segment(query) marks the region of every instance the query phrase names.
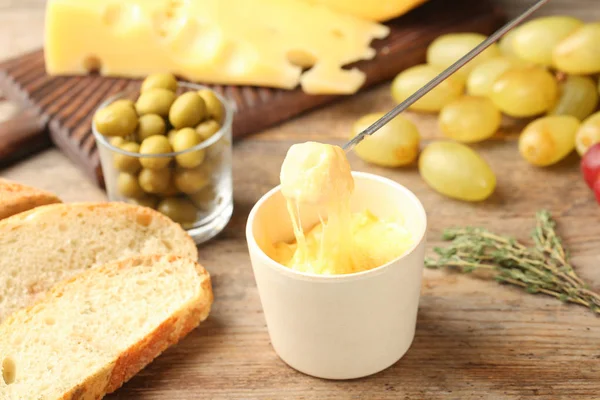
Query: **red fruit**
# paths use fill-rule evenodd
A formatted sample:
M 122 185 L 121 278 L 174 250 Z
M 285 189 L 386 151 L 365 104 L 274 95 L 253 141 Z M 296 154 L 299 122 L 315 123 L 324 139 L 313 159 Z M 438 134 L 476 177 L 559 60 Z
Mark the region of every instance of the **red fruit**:
M 584 155 L 581 160 L 580 167 L 585 181 L 592 190 L 597 183 L 600 176 L 600 143 L 596 143 L 596 144 L 589 148 Z

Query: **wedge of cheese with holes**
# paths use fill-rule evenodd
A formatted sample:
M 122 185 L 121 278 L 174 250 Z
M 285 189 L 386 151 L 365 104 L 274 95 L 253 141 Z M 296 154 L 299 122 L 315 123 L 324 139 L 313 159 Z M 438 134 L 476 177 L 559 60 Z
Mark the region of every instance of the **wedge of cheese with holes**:
M 374 57 L 375 51 L 371 46 L 372 39 L 385 37 L 390 31 L 385 26 L 331 10 L 325 6 L 300 0 L 49 0 L 47 7 L 45 54 L 47 72 L 52 75 L 84 74 L 97 69 L 102 75 L 141 78 L 153 72 L 171 72 L 187 80 L 208 83 L 263 86 L 290 89 L 301 85 L 305 92 L 315 94 L 344 94 L 356 92 L 364 82 L 364 73 L 356 69 L 342 69 L 349 63 Z
M 383 21 L 398 17 L 406 13 L 421 4 L 428 0 L 374 0 L 370 1 L 360 0 L 302 0 L 310 4 L 318 4 L 325 5 L 333 10 L 345 13 L 369 20 L 376 21 Z

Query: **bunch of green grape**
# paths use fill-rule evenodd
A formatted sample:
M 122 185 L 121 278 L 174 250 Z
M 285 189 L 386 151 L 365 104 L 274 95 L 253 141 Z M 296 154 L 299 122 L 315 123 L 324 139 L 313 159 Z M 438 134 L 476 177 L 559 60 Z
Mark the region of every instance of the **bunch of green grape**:
M 414 147 L 401 153 L 415 154 L 413 160 L 419 157 L 419 170 L 425 181 L 439 193 L 464 200 L 481 200 L 492 194 L 495 184 L 495 176 L 482 158 L 467 146 L 472 143 L 481 142 L 494 136 L 500 128 L 503 116 L 531 119 L 519 136 L 519 152 L 526 161 L 537 166 L 547 166 L 559 161 L 576 149 L 581 156 L 594 144 L 600 142 L 600 112 L 597 112 L 600 87 L 597 76 L 600 72 L 600 22 L 587 23 L 569 16 L 550 16 L 533 19 L 508 33 L 498 43 L 492 45 L 410 107 L 412 111 L 438 114 L 438 128 L 447 139 L 429 144 L 419 156 L 414 146 L 418 146 L 418 140 L 414 140 L 415 128 L 411 126 L 408 134 L 413 140 L 404 142 L 397 137 L 408 135 L 400 129 L 388 129 L 365 139 L 357 148 L 356 153 L 365 160 L 377 164 L 379 159 L 389 159 L 391 151 L 399 152 L 397 143 L 408 143 Z M 474 33 L 454 33 L 440 36 L 431 43 L 427 50 L 426 63 L 409 68 L 397 75 L 390 86 L 393 100 L 400 103 L 484 40 L 486 36 Z M 462 170 L 477 168 L 481 171 L 476 177 Z M 370 140 L 379 145 L 370 146 Z

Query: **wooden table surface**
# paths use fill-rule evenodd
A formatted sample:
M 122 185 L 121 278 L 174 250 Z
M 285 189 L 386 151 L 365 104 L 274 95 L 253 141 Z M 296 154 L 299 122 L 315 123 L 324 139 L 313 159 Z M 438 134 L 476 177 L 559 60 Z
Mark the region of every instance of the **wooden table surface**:
M 392 105 L 388 85 L 383 85 L 239 142 L 234 145 L 234 187 L 235 209 L 232 221 L 218 238 L 200 247 L 200 260 L 213 275 L 216 302 L 210 318 L 176 347 L 171 348 L 109 399 L 381 399 L 600 399 L 600 319 L 581 307 L 563 304 L 551 298 L 529 295 L 513 288 L 471 278 L 425 270 L 415 341 L 405 357 L 392 367 L 372 377 L 346 382 L 333 382 L 308 377 L 284 365 L 271 348 L 247 252 L 243 230 L 249 210 L 261 195 L 278 183 L 278 170 L 290 144 L 313 139 L 340 144 L 346 139 L 352 122 L 363 113 L 388 110 Z M 543 169 L 531 167 L 518 156 L 515 138 L 519 127 L 506 127 L 496 139 L 474 147 L 488 160 L 498 177 L 498 190 L 489 200 L 476 205 L 445 199 L 424 185 L 415 166 L 395 170 L 372 167 L 351 155 L 352 169 L 373 172 L 397 180 L 415 192 L 425 204 L 429 219 L 428 249 L 438 244 L 441 230 L 456 225 L 480 225 L 521 238 L 528 237 L 536 210 L 548 208 L 559 221 L 559 229 L 572 253 L 572 260 L 582 277 L 600 291 L 600 208 L 579 176 L 577 155 L 572 155 L 558 165 Z M 96 188 L 58 151 L 51 149 L 0 172 L 1 176 L 57 192 L 65 201 L 104 200 L 106 195 Z M 44 0 L 0 0 L 0 59 L 38 48 L 42 43 Z M 600 19 L 598 0 L 553 0 L 542 13 L 565 12 L 589 20 Z M 420 126 L 424 144 L 440 135 L 433 118 L 409 114 Z M 501 0 L 512 15 L 523 5 L 521 0 Z M 0 113 L 6 117 L 14 110 L 10 104 L 0 103 Z

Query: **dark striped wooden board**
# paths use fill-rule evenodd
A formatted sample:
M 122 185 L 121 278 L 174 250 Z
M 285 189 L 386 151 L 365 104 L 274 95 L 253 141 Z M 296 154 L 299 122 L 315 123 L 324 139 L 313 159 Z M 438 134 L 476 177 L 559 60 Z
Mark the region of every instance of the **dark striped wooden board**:
M 51 140 L 97 184 L 103 187 L 103 182 L 98 155 L 91 129 L 91 120 L 94 110 L 108 97 L 126 88 L 139 86 L 140 80 L 134 80 L 102 77 L 97 75 L 57 77 L 49 76 L 45 73 L 43 51 L 39 50 L 0 64 L 0 88 L 8 99 L 18 102 L 23 106 L 23 111 L 13 119 L 0 125 L 0 164 L 7 164 L 49 146 Z M 424 61 L 427 45 L 439 35 L 448 32 L 476 32 L 488 34 L 500 26 L 504 19 L 502 13 L 487 0 L 431 0 L 404 16 L 386 23 L 392 28 L 388 37 L 373 44 L 377 52 L 374 59 L 353 64 L 364 72 L 367 77 L 363 89 L 388 80 L 406 68 Z M 236 112 L 232 133 L 237 138 L 260 131 L 289 119 L 306 111 L 334 101 L 343 96 L 310 96 L 299 90 L 280 90 L 254 87 L 210 85 L 236 104 Z

